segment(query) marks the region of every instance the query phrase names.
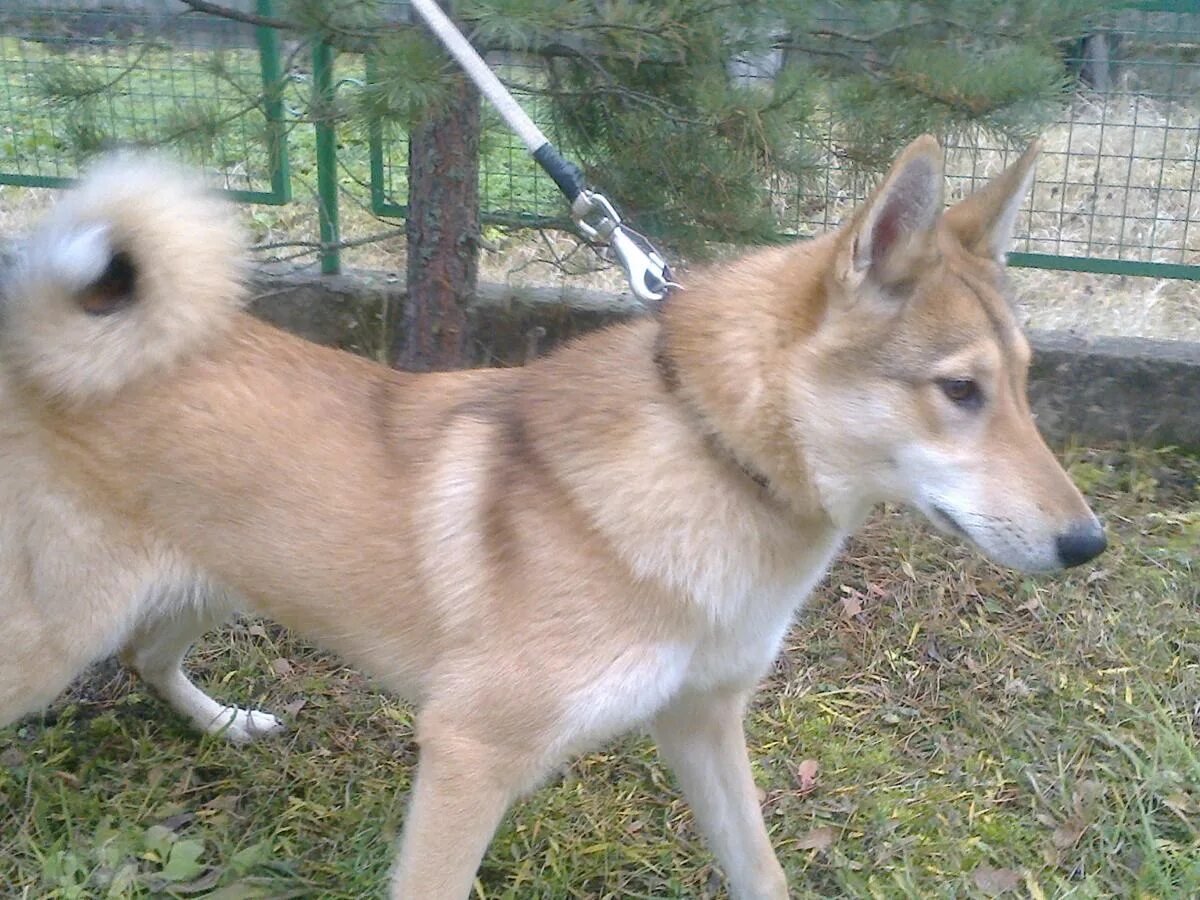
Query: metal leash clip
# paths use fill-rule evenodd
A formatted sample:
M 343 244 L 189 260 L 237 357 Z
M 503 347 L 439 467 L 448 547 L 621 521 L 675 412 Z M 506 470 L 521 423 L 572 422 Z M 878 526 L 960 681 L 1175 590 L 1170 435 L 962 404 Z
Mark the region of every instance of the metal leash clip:
M 584 190 L 575 199 L 571 207 L 572 217 L 583 236 L 591 242 L 607 245 L 625 272 L 633 293 L 643 302 L 650 303 L 663 300 L 670 288 L 681 286 L 674 282 L 668 264 L 648 240 L 644 236 L 622 224 L 619 214 L 602 194 Z
M 606 246 L 624 269 L 633 293 L 643 302 L 648 304 L 663 301 L 670 287 L 680 287 L 672 282 L 670 270 L 664 259 L 646 238 L 621 223 L 620 217 L 604 195 L 585 190 L 583 173 L 577 166 L 565 159 L 518 104 L 506 88 L 434 0 L 411 0 L 412 6 L 460 64 L 471 79 L 519 137 L 535 160 L 550 176 L 571 205 L 572 217 L 587 241 Z

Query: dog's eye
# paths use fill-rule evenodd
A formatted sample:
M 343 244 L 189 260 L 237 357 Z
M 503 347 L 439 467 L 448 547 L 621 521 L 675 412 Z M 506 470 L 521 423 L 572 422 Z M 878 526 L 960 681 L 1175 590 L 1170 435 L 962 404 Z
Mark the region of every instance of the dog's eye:
M 956 404 L 971 408 L 977 408 L 982 402 L 982 392 L 977 382 L 971 379 L 940 379 L 938 383 L 945 396 Z

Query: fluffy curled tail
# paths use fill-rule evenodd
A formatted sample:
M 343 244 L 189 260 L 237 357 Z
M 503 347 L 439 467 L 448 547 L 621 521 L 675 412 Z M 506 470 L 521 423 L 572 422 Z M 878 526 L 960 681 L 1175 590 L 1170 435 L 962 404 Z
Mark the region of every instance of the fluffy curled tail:
M 244 302 L 241 269 L 242 241 L 227 204 L 204 188 L 196 177 L 152 156 L 117 155 L 100 161 L 57 205 L 22 247 L 13 271 L 0 287 L 0 362 L 18 378 L 60 402 L 84 402 L 111 396 L 127 385 L 162 372 L 200 349 L 227 328 Z

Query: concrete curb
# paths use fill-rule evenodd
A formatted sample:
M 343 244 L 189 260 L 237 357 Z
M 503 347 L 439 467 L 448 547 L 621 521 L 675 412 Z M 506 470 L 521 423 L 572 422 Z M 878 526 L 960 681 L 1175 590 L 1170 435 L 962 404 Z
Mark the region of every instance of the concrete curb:
M 1075 437 L 1091 442 L 1130 441 L 1142 444 L 1200 447 L 1200 343 L 1110 337 L 1089 339 L 1057 332 L 1036 332 L 1029 334 L 1035 357 L 1030 372 L 1029 398 L 1043 432 L 1057 440 Z
M 1055 444 L 1073 439 L 1089 443 L 1122 442 L 1200 447 L 1200 344 L 1130 338 L 1087 338 L 1056 332 L 1030 333 L 1035 358 L 1030 375 L 1030 400 L 1044 434 Z M 404 281 L 383 273 L 357 272 L 334 276 L 260 268 L 252 276 L 253 312 L 311 340 L 382 357 L 384 312 L 388 303 L 404 302 Z M 595 291 L 524 288 L 482 284 L 471 314 L 479 341 L 475 361 L 483 364 L 518 365 L 563 341 L 594 328 L 645 313 L 634 298 Z

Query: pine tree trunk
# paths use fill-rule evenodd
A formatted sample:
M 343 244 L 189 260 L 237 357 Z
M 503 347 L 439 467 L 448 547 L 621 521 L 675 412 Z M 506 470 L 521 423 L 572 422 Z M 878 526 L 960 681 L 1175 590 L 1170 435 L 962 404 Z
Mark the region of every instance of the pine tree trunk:
M 451 101 L 411 132 L 409 148 L 409 213 L 406 225 L 408 254 L 407 271 L 407 299 L 392 329 L 391 361 L 396 367 L 417 372 L 459 368 L 466 362 L 470 339 L 465 307 L 476 289 L 479 216 L 478 178 L 480 131 L 480 99 L 475 87 L 464 76 L 455 87 Z

